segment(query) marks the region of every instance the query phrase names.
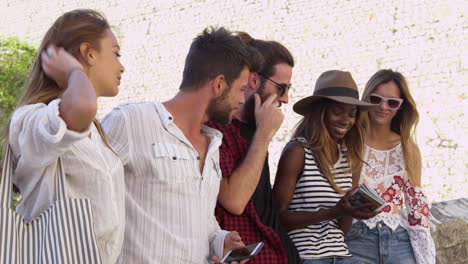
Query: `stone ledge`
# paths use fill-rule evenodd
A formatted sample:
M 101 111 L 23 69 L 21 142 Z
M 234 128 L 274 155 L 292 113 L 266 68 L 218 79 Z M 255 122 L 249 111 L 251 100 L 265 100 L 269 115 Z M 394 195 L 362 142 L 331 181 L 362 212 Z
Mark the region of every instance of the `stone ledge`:
M 437 256 L 436 259 L 438 264 L 443 264 L 447 263 L 454 264 L 459 263 L 461 264 L 468 263 L 468 198 L 462 198 L 460 199 L 452 200 L 435 203 L 432 204 L 431 213 L 434 216 L 431 219 L 431 231 L 435 243 Z

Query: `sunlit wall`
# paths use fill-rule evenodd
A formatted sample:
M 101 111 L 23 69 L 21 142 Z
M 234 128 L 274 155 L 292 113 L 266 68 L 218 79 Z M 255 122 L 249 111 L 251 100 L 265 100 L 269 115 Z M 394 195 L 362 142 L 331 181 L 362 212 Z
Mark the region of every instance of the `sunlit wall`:
M 100 10 L 107 16 L 120 40 L 122 49 L 122 61 L 126 68 L 123 78 L 120 94 L 116 98 L 101 99 L 99 113 L 102 117 L 117 104 L 134 101 L 167 100 L 178 91 L 185 56 L 192 39 L 208 25 L 221 25 L 233 30 L 247 31 L 255 38 L 278 40 L 291 50 L 296 60 L 292 81 L 295 85 L 290 94 L 290 104 L 284 106 L 286 120 L 271 145 L 269 156 L 273 178 L 279 155 L 299 117 L 292 110 L 292 104 L 301 98 L 311 94 L 316 79 L 321 72 L 332 69 L 339 69 L 351 71 L 361 90 L 370 76 L 379 69 L 390 68 L 400 71 L 408 78 L 411 90 L 417 102 L 421 117 L 417 135 L 423 158 L 423 185 L 428 192 L 431 200 L 437 201 L 467 196 L 468 184 L 466 178 L 468 162 L 466 133 L 467 129 L 467 100 L 466 95 L 468 63 L 466 31 L 468 27 L 466 1 L 374 1 L 370 0 L 352 1 L 311 0 L 269 1 L 203 1 L 146 1 L 142 0 L 124 1 L 107 0 L 65 1 L 0 0 L 0 35 L 14 35 L 38 45 L 45 32 L 57 17 L 64 12 L 76 8 L 92 8 Z

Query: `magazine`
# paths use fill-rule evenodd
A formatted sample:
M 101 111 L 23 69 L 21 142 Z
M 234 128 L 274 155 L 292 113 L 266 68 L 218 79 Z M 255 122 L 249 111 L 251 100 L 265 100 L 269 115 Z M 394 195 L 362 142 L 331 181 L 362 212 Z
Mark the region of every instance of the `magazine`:
M 386 202 L 373 190 L 366 185 L 367 184 L 363 184 L 358 187 L 351 192 L 350 203 L 355 206 L 359 206 L 371 203 L 375 205 L 371 208 L 372 211 L 376 211 L 380 209 L 384 206 Z

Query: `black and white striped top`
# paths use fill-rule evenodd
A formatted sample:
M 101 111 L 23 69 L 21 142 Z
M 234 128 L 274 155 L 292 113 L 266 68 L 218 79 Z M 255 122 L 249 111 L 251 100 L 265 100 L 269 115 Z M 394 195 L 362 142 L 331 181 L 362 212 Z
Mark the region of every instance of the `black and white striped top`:
M 305 160 L 303 172 L 300 179 L 297 183 L 293 198 L 289 207 L 289 211 L 304 211 L 315 212 L 321 210 L 330 208 L 336 205 L 343 195 L 336 192 L 327 179 L 321 172 L 309 147 L 304 146 L 305 154 Z M 304 228 L 293 230 L 288 233 L 290 237 L 296 246 L 302 259 L 314 259 L 332 257 L 352 257 L 344 241 L 344 235 L 339 227 L 337 218 L 310 225 Z M 339 158 L 332 171 L 336 183 L 341 189 L 348 190 L 352 185 L 352 177 L 346 157 L 347 150 L 342 145 L 339 149 Z M 302 138 L 293 139 L 293 140 L 303 142 L 306 140 Z

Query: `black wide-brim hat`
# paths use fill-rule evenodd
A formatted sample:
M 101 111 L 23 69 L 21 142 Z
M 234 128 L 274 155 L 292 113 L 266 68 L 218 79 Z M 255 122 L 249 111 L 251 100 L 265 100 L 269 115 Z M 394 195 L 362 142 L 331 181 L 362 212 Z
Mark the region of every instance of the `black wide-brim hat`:
M 360 111 L 366 111 L 378 105 L 368 103 L 360 100 L 359 99 L 359 94 L 357 85 L 349 72 L 335 70 L 327 71 L 321 74 L 317 80 L 313 94 L 300 100 L 293 105 L 293 110 L 300 115 L 305 115 L 310 112 L 314 103 L 323 98 L 328 99 L 347 104 L 359 106 L 358 107 Z

